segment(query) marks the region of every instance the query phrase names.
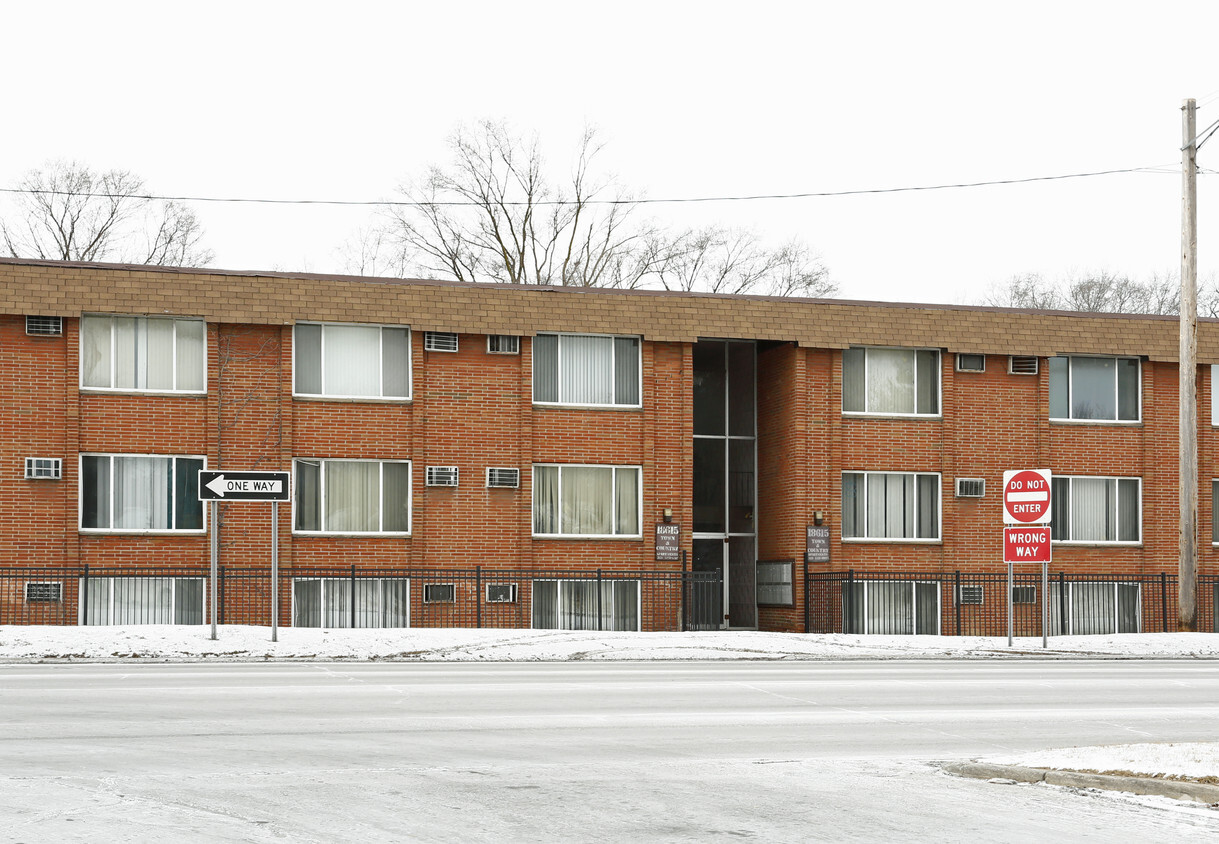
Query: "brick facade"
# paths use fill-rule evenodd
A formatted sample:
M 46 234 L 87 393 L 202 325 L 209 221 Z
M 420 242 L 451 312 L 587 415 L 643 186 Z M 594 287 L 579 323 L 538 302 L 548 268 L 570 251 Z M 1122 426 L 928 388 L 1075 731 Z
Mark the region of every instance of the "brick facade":
M 794 606 L 761 606 L 757 622 L 762 629 L 803 630 L 802 560 L 805 528 L 820 511 L 831 530 L 831 560 L 813 571 L 992 572 L 1002 569 L 1001 479 L 1005 469 L 1039 467 L 1064 475 L 1142 478 L 1141 543 L 1055 544 L 1054 569 L 1072 573 L 1152 575 L 1177 569 L 1177 408 L 1176 323 L 1175 319 L 644 292 L 568 290 L 2 260 L 0 275 L 0 570 L 45 567 L 197 567 L 208 562 L 207 533 L 100 533 L 80 530 L 80 454 L 202 455 L 210 468 L 291 470 L 293 458 L 411 460 L 411 531 L 391 536 L 294 534 L 292 507 L 280 507 L 280 566 L 459 569 L 479 565 L 500 571 L 680 570 L 682 563 L 655 561 L 651 529 L 670 508 L 688 553 L 692 542 L 693 343 L 700 337 L 757 340 L 757 557 L 794 560 Z M 203 317 L 207 322 L 207 391 L 199 395 L 92 390 L 80 388 L 80 316 L 87 313 Z M 293 394 L 293 324 L 298 320 L 410 325 L 412 397 L 405 401 L 300 397 Z M 532 401 L 532 337 L 541 331 L 641 336 L 641 408 L 537 406 Z M 534 537 L 531 466 L 541 463 L 641 466 L 640 537 L 599 539 Z M 940 349 L 940 414 L 924 418 L 843 414 L 843 348 L 862 345 Z M 842 539 L 842 472 L 934 473 L 940 476 L 939 539 L 930 542 Z M 1140 357 L 1142 420 L 1132 423 L 1050 422 L 1048 357 L 1057 354 Z M 266 567 L 271 529 L 263 506 L 221 504 L 222 562 L 233 567 Z M 1219 475 L 1219 458 L 1210 421 L 1210 366 L 1199 366 L 1199 571 L 1219 573 L 1210 539 L 1212 478 Z M 62 480 L 25 480 L 25 457 L 61 457 Z M 1219 361 L 1219 325 L 1204 319 L 1199 328 L 1199 361 Z M 63 316 L 62 336 L 27 336 L 25 315 Z M 487 467 L 519 467 L 519 489 L 492 489 L 484 484 Z M 429 329 L 458 332 L 458 352 L 425 351 L 422 334 Z M 458 466 L 457 488 L 425 486 L 427 466 Z M 488 332 L 521 336 L 520 354 L 489 354 Z M 956 498 L 953 483 L 957 477 L 986 479 L 984 498 Z M 1008 354 L 1038 356 L 1038 375 L 1008 374 Z M 957 352 L 986 355 L 985 372 L 956 372 Z

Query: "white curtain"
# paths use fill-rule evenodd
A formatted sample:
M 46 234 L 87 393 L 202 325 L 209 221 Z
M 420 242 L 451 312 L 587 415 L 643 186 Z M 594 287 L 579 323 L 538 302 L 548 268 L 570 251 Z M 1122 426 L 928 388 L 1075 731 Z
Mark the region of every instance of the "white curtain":
M 561 376 L 560 401 L 573 404 L 613 404 L 613 338 L 570 335 L 562 335 L 560 339 L 560 370 Z
M 561 492 L 562 502 L 560 531 L 565 534 L 608 535 L 613 534 L 613 482 L 612 469 L 605 467 L 586 467 L 573 466 L 561 468 Z
M 112 317 L 113 329 L 114 380 L 111 386 L 121 389 L 133 389 L 137 387 L 139 375 L 138 358 L 137 319 L 128 317 Z
M 380 395 L 381 378 L 380 355 L 380 329 L 376 327 L 358 326 L 325 325 L 323 337 L 324 360 L 323 365 L 324 391 L 325 395 L 376 397 Z
M 373 461 L 366 462 L 326 461 L 324 465 L 326 500 L 326 518 L 322 530 L 340 532 L 377 532 L 380 528 L 379 512 L 380 496 L 380 463 Z
M 616 533 L 620 535 L 635 535 L 640 533 L 639 518 L 639 470 L 634 468 L 620 468 L 615 470 L 616 476 Z
M 558 513 L 559 468 L 554 466 L 535 466 L 533 473 L 533 500 L 534 534 L 559 534 Z
M 113 461 L 112 478 L 113 500 L 113 525 L 114 529 L 160 530 L 169 528 L 170 496 L 170 458 L 152 457 L 126 457 L 114 456 Z
M 141 319 L 137 325 L 138 340 L 137 351 L 138 387 L 151 390 L 174 390 L 175 363 L 174 340 L 175 328 L 173 320 L 163 319 Z
M 81 352 L 82 386 L 106 388 L 113 386 L 111 382 L 112 341 L 111 334 L 112 320 L 106 317 L 82 317 L 81 328 L 82 341 Z
M 915 353 L 909 349 L 867 349 L 867 410 L 872 413 L 914 413 Z
M 113 610 L 111 623 L 116 625 L 131 624 L 168 624 L 173 622 L 172 605 L 172 581 L 168 578 L 113 578 Z
M 1077 541 L 1112 541 L 1116 539 L 1112 523 L 1112 495 L 1115 490 L 1115 482 L 1110 478 L 1071 478 L 1070 487 L 1071 517 L 1071 539 Z
M 205 358 L 206 338 L 206 324 L 200 320 L 179 320 L 175 322 L 176 336 L 176 389 L 202 391 L 206 386 L 206 362 Z
M 1071 419 L 1094 419 L 1117 420 L 1116 396 L 1117 388 L 1115 358 L 1103 358 L 1071 357 L 1070 361 L 1071 375 L 1070 385 L 1071 405 Z

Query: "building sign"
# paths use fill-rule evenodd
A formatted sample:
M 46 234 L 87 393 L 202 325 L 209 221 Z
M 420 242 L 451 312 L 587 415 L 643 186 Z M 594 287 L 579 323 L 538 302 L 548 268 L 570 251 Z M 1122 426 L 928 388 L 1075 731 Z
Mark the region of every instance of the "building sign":
M 811 563 L 830 563 L 830 528 L 823 526 L 808 525 L 806 529 L 806 562 Z
M 680 524 L 656 522 L 655 541 L 655 561 L 677 561 L 681 559 L 680 552 Z

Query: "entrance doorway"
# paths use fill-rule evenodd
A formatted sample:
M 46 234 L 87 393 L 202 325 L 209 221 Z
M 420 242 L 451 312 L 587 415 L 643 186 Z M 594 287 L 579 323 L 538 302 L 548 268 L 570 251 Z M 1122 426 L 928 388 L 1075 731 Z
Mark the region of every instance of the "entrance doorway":
M 723 571 L 723 593 L 708 611 L 707 625 L 729 628 L 757 628 L 756 577 L 756 344 L 752 341 L 722 340 L 701 340 L 693 346 L 693 568 L 697 571 Z

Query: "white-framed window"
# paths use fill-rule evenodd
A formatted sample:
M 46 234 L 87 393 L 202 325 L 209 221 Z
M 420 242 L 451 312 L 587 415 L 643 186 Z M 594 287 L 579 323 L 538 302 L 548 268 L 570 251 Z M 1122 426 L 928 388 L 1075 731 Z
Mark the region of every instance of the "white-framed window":
M 294 530 L 299 533 L 384 534 L 408 534 L 411 528 L 411 462 L 394 460 L 364 460 L 299 458 L 294 460 Z
M 81 578 L 82 614 L 81 623 L 89 625 L 171 624 L 203 624 L 205 620 L 205 605 L 206 583 L 202 577 L 177 577 L 123 576 Z
M 206 370 L 207 362 L 206 323 L 200 319 L 134 316 L 83 315 L 80 324 L 80 387 L 91 390 L 206 393 Z
M 533 340 L 533 401 L 537 404 L 558 404 L 603 407 L 641 407 L 641 371 L 640 338 L 635 336 L 586 335 L 582 334 L 538 334 Z
M 1103 477 L 1071 476 L 1054 474 L 1052 478 L 1052 512 L 1051 531 L 1052 539 L 1058 542 L 1136 544 L 1141 541 L 1141 479 L 1136 477 Z
M 410 581 L 406 578 L 298 578 L 293 581 L 292 594 L 293 627 L 330 628 L 394 628 L 409 627 L 410 599 Z
M 534 464 L 533 469 L 533 520 L 535 536 L 577 536 L 593 538 L 640 537 L 641 468 L 637 466 L 621 466 L 566 464 Z
M 204 509 L 197 493 L 198 474 L 205 466 L 205 457 L 199 456 L 128 455 L 124 454 L 82 454 L 80 458 L 80 527 L 81 531 L 166 533 L 171 532 L 201 532 L 205 529 Z
M 1140 359 L 1132 357 L 1060 356 L 1049 357 L 1050 419 L 1064 421 L 1121 422 L 1138 422 L 1141 418 L 1141 392 Z
M 487 352 L 491 354 L 514 355 L 519 354 L 519 336 L 513 335 L 487 335 Z
M 887 348 L 875 347 L 853 347 L 843 351 L 843 412 L 849 414 L 940 416 L 940 351 L 932 349 Z
M 892 635 L 936 635 L 940 633 L 941 594 L 940 585 L 935 582 L 907 581 L 852 581 L 842 583 L 844 633 Z
M 1085 635 L 1141 632 L 1141 589 L 1139 583 L 1101 582 L 1069 582 L 1062 584 L 1051 581 L 1050 586 L 1050 632 L 1057 635 Z M 1066 613 L 1065 623 L 1062 616 L 1064 608 Z
M 533 629 L 597 630 L 610 631 L 640 631 L 640 580 L 614 580 L 570 579 L 566 580 L 533 580 L 531 616 Z
M 985 372 L 986 356 L 982 354 L 962 353 L 957 353 L 956 358 L 956 371 L 961 372 Z
M 935 473 L 843 472 L 842 477 L 842 539 L 927 540 L 940 540 L 940 475 Z
M 411 373 L 410 328 L 401 326 L 298 322 L 294 328 L 293 361 L 294 395 L 341 398 L 405 400 L 411 398 Z

